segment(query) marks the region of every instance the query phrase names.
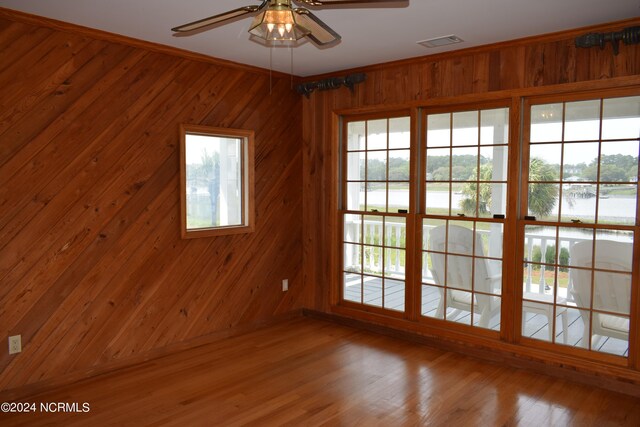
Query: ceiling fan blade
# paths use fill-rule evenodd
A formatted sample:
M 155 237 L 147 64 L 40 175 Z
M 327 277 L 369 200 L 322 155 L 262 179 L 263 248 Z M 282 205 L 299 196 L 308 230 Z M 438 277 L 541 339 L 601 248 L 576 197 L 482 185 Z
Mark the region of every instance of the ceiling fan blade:
M 187 32 L 218 23 L 244 15 L 255 12 L 262 8 L 266 3 L 266 2 L 261 5 L 247 6 L 236 9 L 220 14 L 189 23 L 170 29 L 175 32 Z
M 293 10 L 297 14 L 296 19 L 299 24 L 310 32 L 307 36 L 309 38 L 318 45 L 325 45 L 341 39 L 341 36 L 338 34 L 322 21 L 305 8 L 297 8 Z
M 356 4 L 379 3 L 386 3 L 405 2 L 408 0 L 293 0 L 299 3 L 303 3 L 310 6 L 327 6 L 349 4 Z

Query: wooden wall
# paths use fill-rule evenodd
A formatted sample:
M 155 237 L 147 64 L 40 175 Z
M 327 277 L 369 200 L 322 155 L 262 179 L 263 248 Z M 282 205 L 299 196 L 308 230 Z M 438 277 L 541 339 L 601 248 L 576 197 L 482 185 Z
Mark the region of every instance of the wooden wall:
M 309 293 L 304 290 L 301 272 L 302 256 L 302 133 L 300 120 L 301 102 L 286 76 L 275 76 L 271 96 L 268 72 L 214 61 L 200 61 L 94 37 L 91 33 L 61 31 L 17 17 L 6 10 L 0 12 L 0 326 L 2 341 L 9 335 L 22 334 L 23 353 L 12 356 L 0 350 L 0 391 L 100 367 L 112 362 L 155 352 L 199 339 L 220 330 L 252 324 L 308 305 Z M 255 130 L 256 231 L 248 235 L 181 240 L 179 227 L 178 126 L 184 123 Z M 289 278 L 290 292 L 281 292 L 281 279 Z
M 574 44 L 575 37 L 584 33 L 617 31 L 628 26 L 640 25 L 640 18 L 594 27 L 535 37 L 493 45 L 367 67 L 335 74 L 342 75 L 352 72 L 364 72 L 367 76 L 365 83 L 356 86 L 354 95 L 346 88 L 324 92 L 316 92 L 303 101 L 304 183 L 304 278 L 314 289 L 314 309 L 329 312 L 332 275 L 331 255 L 337 246 L 338 233 L 332 225 L 337 207 L 337 160 L 336 139 L 337 113 L 362 112 L 439 103 L 472 101 L 493 96 L 508 98 L 517 94 L 535 93 L 536 89 L 549 90 L 585 90 L 590 88 L 640 83 L 640 45 L 620 46 L 620 53 L 614 57 L 610 43 L 605 48 L 577 49 Z M 324 75 L 314 77 L 309 80 L 328 77 Z
M 620 55 L 612 56 L 611 48 L 582 50 L 573 48 L 574 32 L 367 68 L 367 81 L 352 95 L 347 89 L 315 93 L 304 102 L 291 90 L 289 77 L 276 76 L 270 97 L 268 73 L 219 61 L 200 61 L 140 47 L 139 43 L 120 43 L 87 33 L 52 29 L 0 10 L 0 326 L 3 336 L 22 334 L 23 353 L 12 356 L 0 351 L 0 391 L 89 370 L 192 343 L 218 331 L 261 321 L 303 307 L 330 311 L 331 253 L 335 251 L 336 163 L 334 111 L 382 108 L 542 87 L 608 81 L 624 84 L 624 78 L 640 74 L 639 47 L 622 47 Z M 178 129 L 179 122 L 256 130 L 256 232 L 246 235 L 188 240 L 179 238 Z M 601 27 L 604 32 L 640 23 L 636 21 Z M 289 293 L 280 292 L 280 280 L 290 279 Z

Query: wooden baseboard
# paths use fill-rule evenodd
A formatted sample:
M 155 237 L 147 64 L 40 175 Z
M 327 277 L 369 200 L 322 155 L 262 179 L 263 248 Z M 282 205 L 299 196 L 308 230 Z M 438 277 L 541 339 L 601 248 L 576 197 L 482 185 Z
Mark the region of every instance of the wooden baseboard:
M 586 372 L 568 364 L 561 366 L 550 364 L 544 360 L 538 360 L 529 356 L 520 355 L 516 353 L 459 342 L 443 337 L 427 336 L 414 331 L 408 331 L 366 321 L 334 313 L 327 313 L 303 308 L 302 313 L 305 317 L 328 321 L 347 326 L 401 339 L 436 348 L 461 354 L 490 362 L 551 376 L 558 378 L 598 387 L 640 398 L 640 383 L 622 381 L 598 372 Z
M 0 401 L 14 401 L 28 397 L 32 397 L 52 389 L 70 385 L 79 381 L 120 370 L 132 368 L 139 364 L 158 359 L 183 351 L 210 344 L 227 338 L 241 335 L 270 326 L 277 323 L 302 316 L 302 310 L 295 310 L 284 314 L 218 331 L 210 334 L 149 351 L 145 353 L 110 362 L 90 369 L 80 370 L 72 373 L 11 389 L 0 391 Z

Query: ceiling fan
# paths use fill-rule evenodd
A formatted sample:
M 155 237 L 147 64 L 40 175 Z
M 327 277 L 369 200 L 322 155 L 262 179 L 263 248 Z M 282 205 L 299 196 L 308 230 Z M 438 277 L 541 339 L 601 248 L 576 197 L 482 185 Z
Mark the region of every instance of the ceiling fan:
M 172 28 L 174 32 L 188 33 L 208 26 L 243 16 L 257 13 L 249 29 L 249 33 L 268 41 L 294 41 L 306 37 L 318 45 L 326 45 L 341 39 L 340 35 L 304 7 L 294 7 L 291 3 L 296 3 L 316 7 L 330 7 L 336 5 L 403 2 L 407 0 L 261 0 L 261 4 L 241 7 L 230 11 Z

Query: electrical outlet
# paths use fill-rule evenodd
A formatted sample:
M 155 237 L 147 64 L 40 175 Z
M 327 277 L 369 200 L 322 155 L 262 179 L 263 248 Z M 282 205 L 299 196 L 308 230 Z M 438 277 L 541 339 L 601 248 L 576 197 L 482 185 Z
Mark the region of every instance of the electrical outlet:
M 288 279 L 284 279 L 283 281 L 282 279 L 282 291 L 284 292 L 288 291 L 289 286 Z
M 19 353 L 22 351 L 21 340 L 21 335 L 18 335 L 14 336 L 10 336 L 8 340 L 9 346 L 9 354 L 14 354 Z

